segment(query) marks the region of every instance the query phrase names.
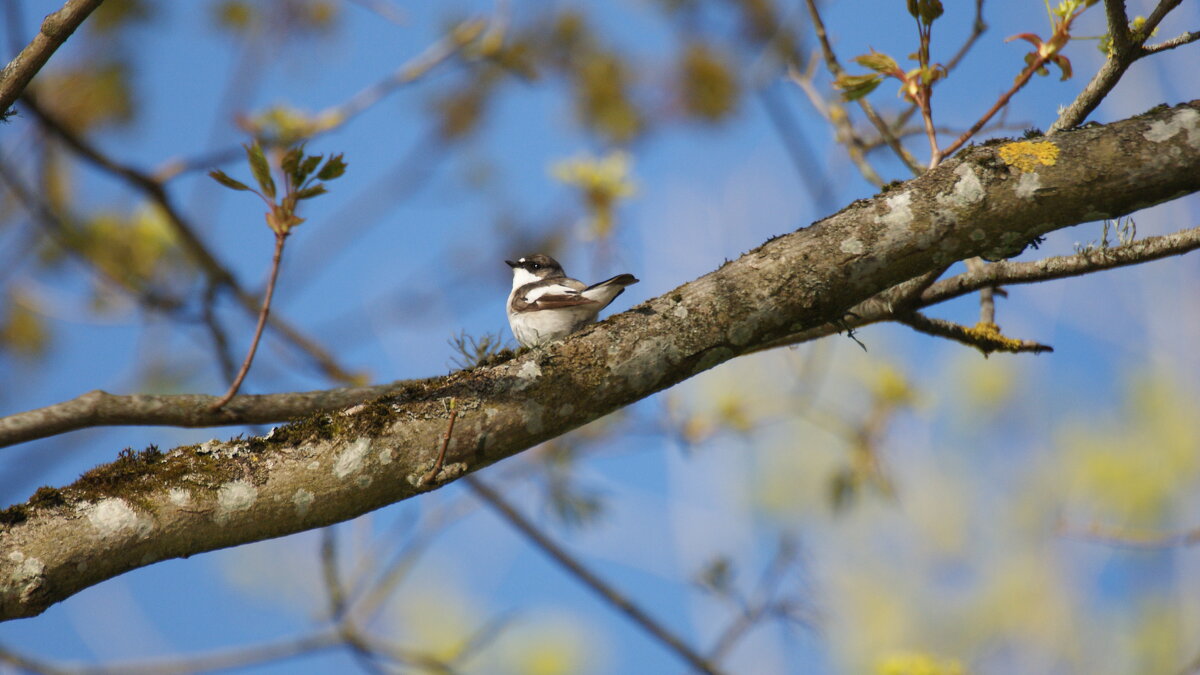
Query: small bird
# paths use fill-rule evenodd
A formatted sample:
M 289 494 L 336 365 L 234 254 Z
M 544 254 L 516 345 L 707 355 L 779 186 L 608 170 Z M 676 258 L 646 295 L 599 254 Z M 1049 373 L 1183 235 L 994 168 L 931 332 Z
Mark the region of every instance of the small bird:
M 506 310 L 512 332 L 522 346 L 533 347 L 564 337 L 594 321 L 601 310 L 607 306 L 629 286 L 640 281 L 630 274 L 622 274 L 589 286 L 566 276 L 560 264 L 545 254 L 536 254 L 514 261 L 504 261 L 513 269 L 513 286 L 507 302 Z

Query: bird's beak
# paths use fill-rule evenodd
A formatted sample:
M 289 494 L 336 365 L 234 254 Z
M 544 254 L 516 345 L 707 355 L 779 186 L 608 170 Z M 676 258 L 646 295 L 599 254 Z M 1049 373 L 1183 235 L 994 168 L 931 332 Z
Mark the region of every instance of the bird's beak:
M 518 267 L 518 263 L 515 262 L 510 260 L 506 260 L 504 261 L 509 267 L 514 268 Z

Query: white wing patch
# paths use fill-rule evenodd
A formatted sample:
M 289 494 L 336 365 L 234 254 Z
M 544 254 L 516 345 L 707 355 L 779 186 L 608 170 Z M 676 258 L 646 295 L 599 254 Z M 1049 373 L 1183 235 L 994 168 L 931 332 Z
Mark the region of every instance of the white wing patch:
M 540 298 L 546 295 L 557 296 L 578 296 L 580 292 L 568 286 L 557 284 L 536 287 L 527 292 L 524 297 L 524 301 L 531 304 L 536 302 Z

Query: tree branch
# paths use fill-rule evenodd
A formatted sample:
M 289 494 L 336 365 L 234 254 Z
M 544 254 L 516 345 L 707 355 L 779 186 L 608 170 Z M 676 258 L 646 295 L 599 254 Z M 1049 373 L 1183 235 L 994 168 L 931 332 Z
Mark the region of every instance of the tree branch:
M 986 356 L 994 352 L 1017 353 L 1033 353 L 1052 352 L 1054 348 L 1036 342 L 1011 338 L 1002 335 L 995 323 L 981 322 L 973 328 L 945 320 L 928 317 L 918 312 L 898 317 L 898 321 L 922 333 L 952 340 L 978 349 Z
M 576 579 L 611 605 L 699 672 L 714 675 L 719 672 L 714 664 L 697 652 L 631 600 L 583 565 L 536 527 L 490 487 L 473 476 L 468 476 L 465 480 L 471 490 L 535 546 L 552 559 Z
M 1050 135 L 1082 124 L 1117 84 L 1126 71 L 1135 61 L 1161 49 L 1148 50 L 1142 46 L 1142 41 L 1151 34 L 1166 15 L 1183 0 L 1161 0 L 1140 30 L 1143 39 L 1133 42 L 1127 26 L 1114 28 L 1110 23 L 1124 15 L 1123 3 L 1119 3 L 1114 0 L 1106 0 L 1106 9 L 1110 24 L 1110 33 L 1113 37 L 1112 49 L 1106 61 L 1076 98 L 1059 116 L 1046 133 Z M 1122 33 L 1126 39 L 1118 44 L 1118 37 Z
M 259 316 L 261 300 L 243 287 L 232 272 L 218 260 L 200 238 L 195 229 L 176 208 L 162 181 L 133 167 L 120 163 L 104 154 L 84 137 L 76 133 L 41 107 L 33 96 L 26 95 L 21 99 L 46 130 L 52 133 L 79 156 L 101 169 L 119 177 L 149 197 L 162 210 L 183 248 L 204 271 L 212 284 L 219 288 L 228 288 L 244 310 L 252 316 Z M 358 377 L 341 367 L 330 353 L 317 343 L 277 316 L 272 316 L 268 324 L 289 342 L 308 355 L 329 378 L 345 382 L 355 382 Z
M 45 17 L 38 33 L 27 46 L 0 71 L 0 112 L 7 111 L 53 54 L 74 32 L 83 21 L 101 4 L 103 0 L 68 0 L 60 10 Z
M 461 474 L 483 468 L 771 342 L 841 321 L 849 309 L 909 280 L 978 254 L 997 259 L 1016 254 L 1027 242 L 1050 231 L 1102 217 L 1111 218 L 1200 191 L 1200 100 L 1107 125 L 1073 130 L 1039 142 L 1043 157 L 1053 155 L 1054 162 L 1009 164 L 1029 142 L 995 144 L 970 148 L 925 174 L 873 198 L 861 200 L 811 226 L 771 240 L 717 270 L 574 335 L 497 364 L 410 384 L 399 393 L 336 414 L 319 414 L 276 429 L 268 436 L 124 454 L 62 489 L 42 488 L 31 500 L 0 513 L 0 619 L 31 616 L 91 585 L 153 562 L 279 536 L 342 521 L 427 491 L 418 480 L 432 465 L 448 423 L 447 399 L 456 398 L 459 417 L 446 453 Z
M 49 406 L 0 418 L 0 446 L 12 445 L 85 428 L 124 425 L 147 426 L 206 427 L 280 422 L 314 413 L 340 409 L 420 385 L 417 381 L 282 394 L 236 396 L 218 411 L 211 409 L 218 397 L 206 395 L 115 395 L 97 389 L 73 399 Z

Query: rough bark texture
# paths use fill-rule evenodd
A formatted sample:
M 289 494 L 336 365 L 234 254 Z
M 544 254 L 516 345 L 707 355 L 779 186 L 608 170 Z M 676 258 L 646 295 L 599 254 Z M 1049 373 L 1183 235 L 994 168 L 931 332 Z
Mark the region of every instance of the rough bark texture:
M 395 396 L 281 427 L 265 438 L 241 439 L 126 456 L 59 490 L 42 489 L 27 503 L 0 514 L 0 618 L 30 616 L 90 585 L 152 562 L 287 534 L 344 520 L 431 489 L 414 483 L 431 467 L 447 424 L 449 399 L 455 398 L 459 412 L 440 484 L 493 463 L 773 341 L 839 320 L 848 308 L 901 282 L 975 255 L 996 258 L 1014 254 L 1035 237 L 1061 227 L 1125 214 L 1200 190 L 1200 100 L 1120 122 L 1060 133 L 1049 139 L 996 143 L 968 149 L 930 172 L 871 199 L 858 201 L 812 226 L 772 240 L 715 271 L 570 338 L 492 366 L 410 384 Z
M 0 73 L 0 112 L 7 111 L 25 89 L 36 73 L 41 69 L 51 56 L 103 0 L 69 0 L 62 9 L 46 17 L 38 33 L 33 39 Z

